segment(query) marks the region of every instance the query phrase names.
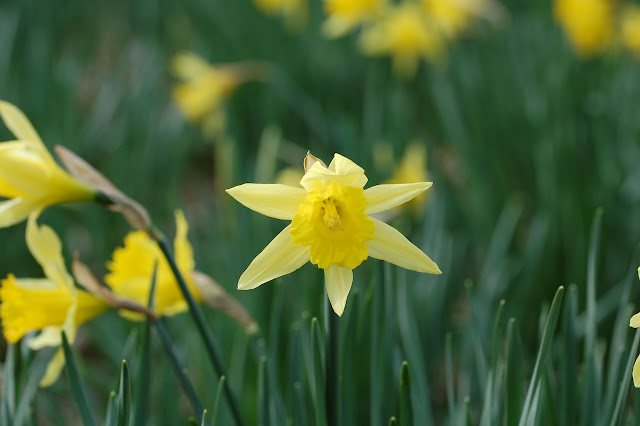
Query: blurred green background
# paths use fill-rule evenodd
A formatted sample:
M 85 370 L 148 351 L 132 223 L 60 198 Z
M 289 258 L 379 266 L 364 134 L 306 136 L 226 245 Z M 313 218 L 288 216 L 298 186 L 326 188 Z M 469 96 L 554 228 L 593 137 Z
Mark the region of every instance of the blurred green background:
M 523 341 L 523 369 L 530 375 L 539 341 L 541 316 L 559 285 L 576 284 L 578 325 L 584 317 L 589 233 L 596 208 L 603 207 L 601 239 L 597 259 L 597 335 L 605 347 L 612 335 L 621 296 L 628 304 L 639 297 L 635 280 L 627 297 L 623 283 L 640 263 L 635 251 L 640 235 L 640 62 L 630 54 L 615 50 L 585 61 L 576 57 L 554 19 L 549 2 L 503 1 L 510 18 L 498 26 L 480 21 L 468 35 L 451 45 L 443 64 L 422 64 L 414 78 L 402 80 L 393 74 L 388 58 L 367 58 L 358 52 L 356 35 L 330 41 L 321 35 L 322 3 L 313 1 L 304 31 L 290 32 L 280 18 L 262 15 L 249 0 L 109 1 L 4 1 L 0 6 L 0 95 L 26 113 L 49 148 L 59 143 L 79 154 L 150 211 L 156 223 L 173 236 L 173 210 L 181 207 L 187 216 L 198 269 L 212 275 L 254 315 L 267 339 L 272 403 L 268 411 L 272 424 L 314 424 L 308 357 L 311 317 L 323 317 L 325 291 L 320 272 L 311 265 L 248 293 L 234 290 L 240 273 L 285 224 L 243 208 L 223 192 L 224 187 L 269 177 L 256 173 L 264 128 L 275 125 L 284 139 L 268 170 L 301 165 L 306 149 L 327 162 L 337 151 L 364 167 L 371 186 L 384 182 L 394 170 L 375 168 L 374 148 L 386 141 L 396 163 L 411 140 L 418 138 L 426 145 L 432 192 L 423 217 L 398 216 L 392 223 L 436 261 L 444 274 L 426 277 L 368 261 L 356 270 L 354 285 L 342 323 L 345 408 L 344 424 L 386 424 L 398 402 L 385 396 L 386 388 L 397 384 L 402 360 L 408 359 L 414 382 L 414 418 L 442 424 L 458 424 L 447 405 L 446 336 L 451 331 L 456 402 L 469 395 L 472 425 L 480 420 L 486 365 L 498 301 L 506 299 L 503 316 L 516 318 Z M 268 81 L 242 84 L 227 101 L 227 122 L 224 141 L 207 141 L 198 126 L 186 123 L 170 97 L 175 81 L 168 70 L 171 57 L 182 50 L 192 50 L 212 63 L 264 59 L 277 69 Z M 76 346 L 93 407 L 102 414 L 110 390 L 116 388 L 121 359 L 134 357 L 135 326 L 110 313 L 82 328 Z M 68 260 L 75 249 L 99 276 L 106 270 L 104 265 L 129 229 L 123 219 L 96 206 L 73 205 L 48 209 L 41 219 L 62 235 Z M 207 316 L 222 348 L 231 381 L 250 425 L 262 420 L 258 395 L 258 364 L 241 329 L 221 314 L 207 310 Z M 185 424 L 189 411 L 161 350 L 157 350 L 151 402 L 152 424 Z M 190 318 L 184 314 L 166 321 L 206 404 L 212 403 L 218 381 L 206 362 Z M 24 244 L 24 224 L 2 230 L 0 273 L 39 277 L 41 272 Z M 69 400 L 66 380 L 61 380 L 52 388 L 38 391 L 34 410 L 41 424 L 74 424 L 75 408 Z M 551 408 L 550 424 L 564 424 Z M 226 164 L 231 174 L 224 177 L 219 164 Z M 221 425 L 229 416 L 222 402 Z M 629 372 L 617 372 L 630 385 Z M 612 356 L 603 348 L 601 362 Z M 3 127 L 2 141 L 12 137 Z M 380 284 L 380 275 L 393 278 Z

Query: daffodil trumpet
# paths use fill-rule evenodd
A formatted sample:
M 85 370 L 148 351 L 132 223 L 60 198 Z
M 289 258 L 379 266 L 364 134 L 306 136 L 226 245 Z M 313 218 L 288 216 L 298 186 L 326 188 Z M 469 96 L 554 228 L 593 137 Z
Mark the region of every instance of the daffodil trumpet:
M 374 218 L 369 215 L 387 210 L 409 201 L 430 187 L 432 182 L 379 185 L 364 189 L 367 179 L 363 169 L 347 158 L 336 153 L 328 167 L 320 161 L 306 159 L 304 164 L 309 166 L 300 182 L 301 188 L 278 184 L 258 184 L 248 183 L 228 189 L 228 193 L 245 206 L 264 215 L 278 219 L 291 221 L 251 263 L 239 279 L 238 288 L 242 290 L 253 289 L 266 282 L 297 270 L 309 261 L 324 270 L 327 293 L 333 309 L 337 315 L 342 316 L 353 279 L 353 270 L 368 257 L 384 260 L 407 269 L 434 274 L 442 273 L 436 263 L 392 226 Z

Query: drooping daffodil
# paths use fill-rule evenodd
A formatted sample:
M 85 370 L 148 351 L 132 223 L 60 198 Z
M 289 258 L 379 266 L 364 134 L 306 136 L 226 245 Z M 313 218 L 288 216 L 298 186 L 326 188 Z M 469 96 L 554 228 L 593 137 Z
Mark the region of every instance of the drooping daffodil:
M 62 247 L 59 238 L 50 227 L 37 225 L 37 213 L 29 216 L 26 231 L 26 242 L 31 253 L 42 267 L 46 278 L 16 278 L 12 273 L 0 282 L 0 313 L 3 334 L 8 343 L 15 343 L 28 333 L 39 330 L 41 334 L 29 339 L 28 346 L 35 351 L 45 347 L 59 347 L 61 343 L 61 331 L 65 331 L 70 343 L 74 341 L 77 328 L 82 324 L 99 315 L 108 309 L 108 304 L 93 295 L 75 287 L 73 279 L 67 271 L 62 255 Z M 64 357 L 61 347 L 52 358 L 40 383 L 41 386 L 48 386 L 56 381 L 64 365 Z
M 0 143 L 0 196 L 7 199 L 0 202 L 0 227 L 7 227 L 25 220 L 30 213 L 57 203 L 93 201 L 97 195 L 97 190 L 77 180 L 59 166 L 51 155 L 28 119 L 16 106 L 4 101 L 0 101 L 0 115 L 6 126 L 17 139 Z
M 588 58 L 600 53 L 609 46 L 614 34 L 614 3 L 610 0 L 554 0 L 554 14 L 556 19 L 562 27 L 575 52 L 583 58 Z
M 342 316 L 353 279 L 353 270 L 368 257 L 384 260 L 410 270 L 436 274 L 442 273 L 437 265 L 423 252 L 393 227 L 369 215 L 390 209 L 410 200 L 430 187 L 432 182 L 379 185 L 364 189 L 367 179 L 363 169 L 349 159 L 336 153 L 329 166 L 309 155 L 304 164 L 311 164 L 300 182 L 301 188 L 279 184 L 258 184 L 248 183 L 226 190 L 230 195 L 247 207 L 264 215 L 283 220 L 291 221 L 251 263 L 239 279 L 238 288 L 242 290 L 253 289 L 266 282 L 296 270 L 309 261 L 324 270 L 328 296 L 335 313 Z
M 324 7 L 327 18 L 323 24 L 322 30 L 325 35 L 330 38 L 335 38 L 343 36 L 355 29 L 359 25 L 364 23 L 379 15 L 383 10 L 387 2 L 386 0 L 324 0 Z
M 115 250 L 111 261 L 106 264 L 110 272 L 105 277 L 105 281 L 110 287 L 114 294 L 136 302 L 141 305 L 146 305 L 148 301 L 154 265 L 157 261 L 156 286 L 154 304 L 154 310 L 158 315 L 167 316 L 175 315 L 189 309 L 167 261 L 155 241 L 145 231 L 132 231 L 125 237 L 124 246 Z M 177 265 L 196 301 L 201 301 L 200 293 L 195 285 L 192 275 L 195 265 L 192 248 L 187 238 L 188 228 L 187 222 L 181 210 L 175 212 L 176 224 L 176 236 L 174 242 L 174 250 Z M 145 319 L 141 314 L 122 310 L 121 314 L 129 319 L 138 320 Z

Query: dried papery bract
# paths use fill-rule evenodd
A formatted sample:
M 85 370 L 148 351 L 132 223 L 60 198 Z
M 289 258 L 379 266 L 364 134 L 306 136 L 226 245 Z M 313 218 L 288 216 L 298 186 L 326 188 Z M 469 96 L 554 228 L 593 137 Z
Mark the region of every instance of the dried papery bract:
M 203 301 L 212 308 L 223 313 L 235 321 L 244 329 L 247 334 L 252 335 L 258 332 L 259 328 L 256 322 L 244 307 L 234 298 L 225 291 L 224 288 L 209 276 L 199 271 L 193 271 L 192 274 L 193 281 L 198 289 Z
M 57 145 L 55 150 L 60 159 L 71 174 L 79 180 L 91 186 L 99 191 L 101 196 L 99 200 L 104 201 L 108 208 L 122 214 L 131 226 L 135 229 L 149 232 L 151 227 L 151 222 L 149 214 L 144 207 L 134 200 L 128 197 L 99 172 L 83 159 L 65 147 Z
M 308 150 L 307 153 L 304 159 L 304 169 L 305 173 L 312 167 L 314 163 L 319 162 L 322 166 L 326 168 L 327 167 L 325 163 L 320 159 L 311 154 Z
M 156 315 L 148 308 L 139 304 L 134 301 L 116 295 L 105 286 L 101 285 L 99 281 L 88 267 L 80 261 L 77 251 L 74 255 L 72 267 L 72 272 L 76 282 L 84 287 L 88 292 L 101 299 L 111 307 L 115 309 L 121 309 L 142 314 L 152 320 L 156 320 Z

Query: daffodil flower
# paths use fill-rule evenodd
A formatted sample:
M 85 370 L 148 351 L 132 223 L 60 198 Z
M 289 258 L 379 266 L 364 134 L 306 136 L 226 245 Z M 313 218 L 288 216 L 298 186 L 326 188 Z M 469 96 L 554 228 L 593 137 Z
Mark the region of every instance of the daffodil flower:
M 390 209 L 410 200 L 430 187 L 432 182 L 390 185 L 379 185 L 364 189 L 367 179 L 363 169 L 344 156 L 336 154 L 327 168 L 320 160 L 311 165 L 300 182 L 302 188 L 278 184 L 245 184 L 226 190 L 230 195 L 247 207 L 264 215 L 283 220 L 291 221 L 252 262 L 239 279 L 238 288 L 242 290 L 253 289 L 266 282 L 294 271 L 309 261 L 324 270 L 328 296 L 335 313 L 342 316 L 353 279 L 353 270 L 368 257 L 384 260 L 405 268 L 421 272 L 439 274 L 439 268 L 429 257 L 394 228 L 368 215 Z
M 225 101 L 239 85 L 247 81 L 262 78 L 265 73 L 265 65 L 255 62 L 249 62 L 230 64 L 211 65 L 198 55 L 190 52 L 181 52 L 174 57 L 171 64 L 172 74 L 182 82 L 177 84 L 173 91 L 173 96 L 178 107 L 189 122 L 202 122 L 204 133 L 210 136 L 216 136 L 222 132 L 226 119 L 224 105 Z
M 411 77 L 415 74 L 420 58 L 433 62 L 437 62 L 443 57 L 445 46 L 445 40 L 435 24 L 426 17 L 424 11 L 418 3 L 407 2 L 396 6 L 389 7 L 384 16 L 365 29 L 359 40 L 360 46 L 364 53 L 370 55 L 378 55 L 387 54 L 391 55 L 395 72 L 403 77 Z
M 109 307 L 102 300 L 75 287 L 73 279 L 67 271 L 62 256 L 62 248 L 59 238 L 49 226 L 37 226 L 37 213 L 29 216 L 26 231 L 26 242 L 33 256 L 43 268 L 46 278 L 37 279 L 33 278 L 21 279 L 10 274 L 0 282 L 0 313 L 4 338 L 10 343 L 15 343 L 28 333 L 34 331 L 40 331 L 39 335 L 30 339 L 27 344 L 31 349 L 36 350 L 46 347 L 59 347 L 61 343 L 61 330 L 65 331 L 70 342 L 74 341 L 77 327 L 105 311 Z M 54 383 L 64 365 L 64 356 L 60 348 L 50 362 L 39 385 L 46 386 Z
M 5 227 L 13 225 L 26 219 L 30 213 L 50 205 L 59 203 L 91 201 L 95 199 L 97 191 L 74 178 L 60 167 L 55 162 L 26 116 L 16 107 L 9 103 L 0 100 L 0 115 L 5 124 L 18 140 L 0 143 L 0 196 L 8 199 L 0 202 L 0 227 Z
M 624 47 L 634 54 L 636 55 L 640 55 L 640 6 L 633 3 L 627 5 L 620 11 L 620 40 Z
M 343 36 L 361 24 L 371 19 L 380 14 L 386 4 L 386 0 L 325 0 L 324 7 L 327 17 L 322 27 L 323 33 L 330 38 L 335 38 Z
M 168 263 L 154 240 L 150 238 L 146 232 L 140 231 L 129 232 L 125 238 L 124 247 L 116 249 L 113 254 L 112 259 L 107 265 L 110 272 L 105 276 L 105 281 L 116 295 L 134 301 L 143 306 L 147 305 L 151 284 L 151 279 L 155 262 L 158 262 L 154 307 L 154 311 L 159 315 L 169 316 L 175 315 L 188 309 L 187 305 Z M 188 225 L 184 215 L 180 210 L 175 213 L 177 228 L 174 244 L 174 250 L 178 267 L 185 279 L 196 301 L 200 301 L 201 297 L 194 282 L 192 275 L 195 265 L 192 248 L 187 239 Z M 141 314 L 123 310 L 120 314 L 129 319 L 139 320 L 144 318 Z
M 612 1 L 608 0 L 554 0 L 554 14 L 567 36 L 574 50 L 579 55 L 585 58 L 590 57 L 606 49 L 613 37 L 614 31 L 614 6 Z

